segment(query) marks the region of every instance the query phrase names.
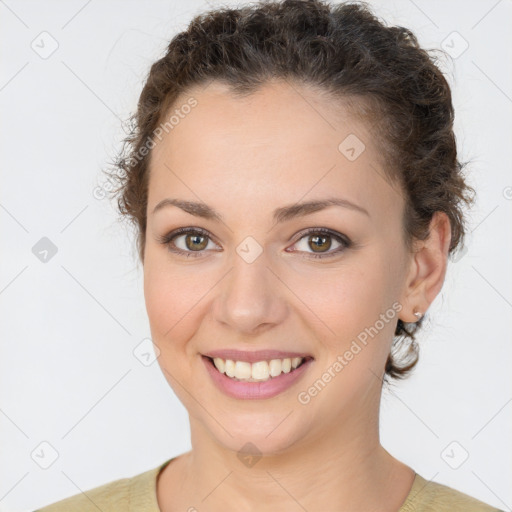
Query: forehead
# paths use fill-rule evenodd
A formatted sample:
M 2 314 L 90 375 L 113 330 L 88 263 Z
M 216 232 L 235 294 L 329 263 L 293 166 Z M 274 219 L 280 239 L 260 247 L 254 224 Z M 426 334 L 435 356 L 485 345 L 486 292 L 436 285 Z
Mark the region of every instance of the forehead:
M 230 158 L 245 158 L 252 148 L 258 148 L 261 158 L 265 159 L 270 154 L 279 155 L 292 162 L 298 155 L 303 158 L 306 154 L 317 159 L 322 151 L 327 159 L 339 154 L 338 144 L 348 135 L 357 133 L 360 139 L 370 142 L 365 125 L 349 113 L 340 102 L 335 102 L 303 86 L 282 81 L 274 81 L 263 86 L 248 96 L 240 97 L 233 94 L 227 86 L 219 82 L 212 82 L 206 88 L 196 87 L 181 95 L 174 103 L 167 117 L 182 110 L 192 98 L 197 106 L 187 109 L 188 113 L 173 117 L 177 122 L 172 128 L 173 137 L 168 137 L 168 149 L 174 150 L 194 145 L 197 151 L 195 157 L 201 158 L 209 154 L 218 154 L 220 149 L 229 150 Z
M 243 197 L 245 205 L 271 204 L 277 207 L 284 203 L 299 201 L 307 193 L 309 199 L 322 198 L 336 193 L 371 210 L 401 208 L 401 198 L 396 186 L 388 182 L 379 162 L 380 153 L 367 125 L 340 102 L 328 98 L 312 89 L 281 81 L 267 84 L 251 95 L 241 98 L 232 94 L 227 86 L 215 81 L 205 88 L 198 87 L 191 89 L 174 103 L 167 117 L 174 114 L 172 127 L 155 146 L 151 157 L 148 208 L 164 198 L 167 193 L 196 200 L 191 194 L 195 192 L 198 197 Z M 196 104 L 191 109 L 182 106 Z

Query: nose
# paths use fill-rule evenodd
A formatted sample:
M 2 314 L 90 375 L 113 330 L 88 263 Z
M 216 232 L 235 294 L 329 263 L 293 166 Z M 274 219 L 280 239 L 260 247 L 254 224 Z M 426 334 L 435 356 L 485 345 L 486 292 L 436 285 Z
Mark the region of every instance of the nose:
M 213 312 L 215 320 L 244 335 L 258 334 L 283 322 L 288 311 L 282 283 L 276 276 L 276 270 L 270 269 L 264 252 L 254 261 L 249 263 L 239 256 L 234 256 L 232 269 L 222 281 L 218 296 L 214 299 Z

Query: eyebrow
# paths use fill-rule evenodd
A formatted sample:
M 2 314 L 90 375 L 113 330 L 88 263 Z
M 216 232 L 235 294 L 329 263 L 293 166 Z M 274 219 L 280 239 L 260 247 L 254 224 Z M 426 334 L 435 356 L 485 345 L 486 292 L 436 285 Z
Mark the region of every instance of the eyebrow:
M 282 223 L 294 218 L 305 216 L 332 206 L 338 206 L 350 209 L 364 214 L 369 217 L 371 216 L 366 209 L 346 199 L 330 197 L 325 199 L 293 204 L 275 209 L 273 217 L 275 223 Z M 172 198 L 166 198 L 158 203 L 153 210 L 153 214 L 165 207 L 174 206 L 192 215 L 203 218 L 220 222 L 224 222 L 223 217 L 216 210 L 204 203 L 202 203 Z

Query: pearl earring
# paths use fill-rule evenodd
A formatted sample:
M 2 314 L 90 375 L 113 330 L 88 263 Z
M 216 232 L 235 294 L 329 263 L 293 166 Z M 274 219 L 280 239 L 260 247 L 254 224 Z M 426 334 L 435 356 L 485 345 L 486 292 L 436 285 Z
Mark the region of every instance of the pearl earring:
M 418 320 L 421 319 L 421 318 L 423 315 L 424 314 L 418 311 L 414 311 L 413 313 L 417 318 Z

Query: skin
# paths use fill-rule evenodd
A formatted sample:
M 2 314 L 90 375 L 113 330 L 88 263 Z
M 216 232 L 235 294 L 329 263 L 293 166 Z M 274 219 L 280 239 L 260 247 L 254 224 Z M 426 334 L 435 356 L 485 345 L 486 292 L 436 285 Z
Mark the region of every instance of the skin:
M 247 511 L 321 511 L 332 510 L 397 511 L 411 489 L 415 472 L 386 451 L 379 442 L 379 410 L 385 362 L 390 349 L 397 319 L 415 322 L 414 309 L 425 312 L 441 289 L 445 276 L 450 235 L 449 219 L 440 212 L 432 220 L 430 237 L 408 253 L 402 237 L 403 198 L 398 187 L 385 182 L 379 162 L 380 151 L 362 120 L 357 119 L 306 87 L 276 80 L 245 99 L 235 98 L 226 86 L 214 82 L 204 89 L 190 89 L 172 108 L 193 96 L 199 102 L 152 150 L 149 185 L 144 270 L 144 292 L 153 341 L 160 352 L 158 360 L 164 375 L 190 415 L 192 450 L 179 456 L 162 471 L 157 482 L 158 507 L 165 512 L 179 510 L 217 511 L 237 509 Z M 301 379 L 286 391 L 270 399 L 242 400 L 226 396 L 213 384 L 200 355 L 222 347 L 244 350 L 274 349 L 307 352 L 316 359 Z M 403 308 L 307 405 L 298 402 L 297 393 L 308 389 L 348 348 L 361 331 L 374 324 L 397 301 Z M 335 196 L 345 198 L 368 210 L 369 216 L 338 205 L 276 225 L 271 218 L 274 209 L 299 202 Z M 197 258 L 174 254 L 157 239 L 180 227 L 202 227 L 211 235 L 206 250 Z M 307 257 L 315 253 L 306 235 L 298 236 L 304 229 L 324 227 L 348 236 L 355 245 L 328 259 Z M 223 216 L 224 222 L 196 217 L 172 205 L 153 213 L 156 204 L 168 197 L 207 203 Z M 253 263 L 247 263 L 235 250 L 248 235 L 254 238 L 264 251 Z M 365 150 L 351 162 L 337 148 L 350 133 L 365 143 Z M 251 468 L 242 463 L 236 454 L 249 441 L 264 455 Z M 173 241 L 186 251 L 186 234 Z M 332 247 L 324 251 L 332 253 L 341 245 L 330 237 Z

